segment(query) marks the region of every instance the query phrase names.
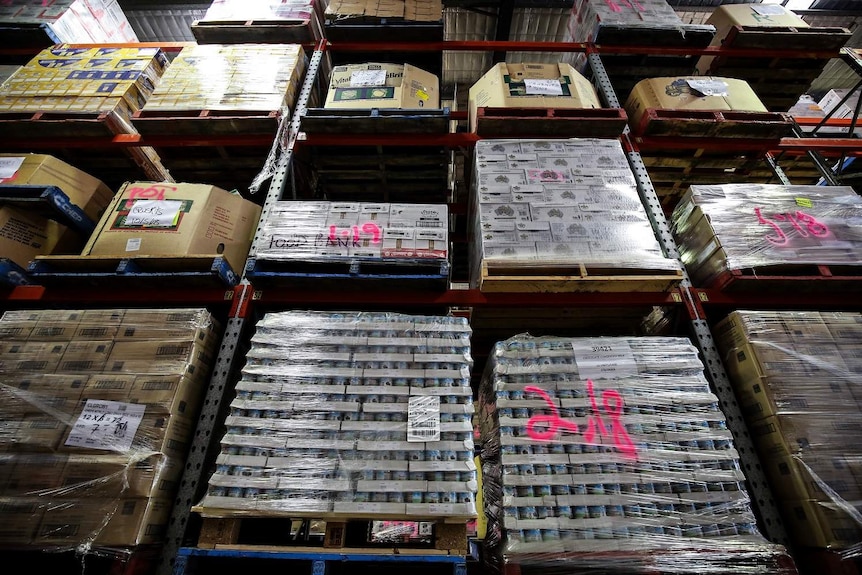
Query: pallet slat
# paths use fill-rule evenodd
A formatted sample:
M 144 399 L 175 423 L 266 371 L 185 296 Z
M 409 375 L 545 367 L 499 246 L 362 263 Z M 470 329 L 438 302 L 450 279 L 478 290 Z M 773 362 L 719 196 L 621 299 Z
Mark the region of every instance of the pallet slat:
M 683 273 L 679 270 L 665 270 L 638 268 L 627 268 L 585 264 L 567 266 L 543 267 L 513 266 L 509 265 L 497 266 L 483 262 L 479 287 L 484 292 L 542 293 L 580 292 L 665 292 L 672 289 L 681 282 Z
M 416 288 L 445 290 L 448 286 L 449 264 L 447 260 L 401 260 L 397 259 L 324 261 L 315 262 L 307 261 L 284 261 L 249 258 L 246 267 L 246 275 L 257 286 L 263 287 L 308 285 L 315 288 L 364 289 L 376 285 L 392 287 L 393 282 L 397 282 L 400 289 Z
M 857 292 L 862 290 L 862 266 L 840 265 L 794 264 L 777 264 L 752 268 L 730 269 L 718 275 L 710 284 L 709 288 L 729 292 L 741 292 L 771 290 L 792 290 L 796 292 L 813 293 Z
M 789 114 L 768 112 L 707 111 L 695 110 L 682 110 L 650 108 L 645 111 L 635 131 L 636 135 L 644 136 L 702 137 L 763 139 L 777 142 L 783 137 L 792 133 L 793 121 Z
M 483 137 L 575 137 L 616 138 L 622 133 L 627 124 L 627 117 L 624 110 L 616 108 L 516 108 L 483 107 L 477 110 L 476 133 Z
M 300 118 L 300 131 L 312 134 L 385 134 L 405 133 L 418 134 L 445 134 L 449 131 L 450 112 L 449 108 L 437 109 L 380 109 L 376 108 L 364 110 L 309 108 Z
M 234 44 L 273 43 L 280 44 L 289 43 L 300 44 L 318 41 L 322 36 L 319 22 L 315 19 L 307 20 L 281 20 L 253 19 L 244 21 L 236 20 L 232 21 L 222 20 L 199 20 L 192 23 L 190 28 L 198 44 Z

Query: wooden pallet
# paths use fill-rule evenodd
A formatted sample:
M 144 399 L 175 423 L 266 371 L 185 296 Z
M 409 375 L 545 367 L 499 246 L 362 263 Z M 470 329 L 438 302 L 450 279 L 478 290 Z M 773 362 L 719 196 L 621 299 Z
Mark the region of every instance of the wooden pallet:
M 295 43 L 303 44 L 315 42 L 323 37 L 323 32 L 320 24 L 316 17 L 308 20 L 302 19 L 267 19 L 235 20 L 199 20 L 191 23 L 191 30 L 198 44 L 231 44 L 264 43 L 284 44 Z
M 207 136 L 276 135 L 281 115 L 279 111 L 253 110 L 148 110 L 144 109 L 133 113 L 132 122 L 137 131 L 145 137 L 170 135 L 183 136 Z
M 300 118 L 300 131 L 310 134 L 445 134 L 449 132 L 450 113 L 449 108 L 437 109 L 346 109 L 308 108 Z
M 483 107 L 477 109 L 476 128 L 475 132 L 482 137 L 548 137 L 615 138 L 621 135 L 627 123 L 627 117 L 624 110 L 617 108 L 497 108 Z
M 233 287 L 239 282 L 239 276 L 222 256 L 183 256 L 171 257 L 149 256 L 126 257 L 106 256 L 38 256 L 30 263 L 27 272 L 35 284 L 47 286 L 90 286 L 107 288 L 140 284 L 144 281 L 148 287 L 166 286 L 177 287 Z
M 777 142 L 783 137 L 790 135 L 793 129 L 793 119 L 786 113 L 686 110 L 648 108 L 644 113 L 637 126 L 632 127 L 636 136 L 699 137 L 761 139 Z
M 665 292 L 671 290 L 682 281 L 682 272 L 678 270 L 666 270 L 642 268 L 628 268 L 586 264 L 563 266 L 516 266 L 483 262 L 479 284 L 479 290 L 486 292 L 544 293 L 579 292 Z
M 747 268 L 725 270 L 713 279 L 707 287 L 713 289 L 729 292 L 774 291 L 792 291 L 796 293 L 841 293 L 862 291 L 862 265 L 777 264 Z
M 423 289 L 444 290 L 448 288 L 449 270 L 449 261 L 436 259 L 422 260 L 415 259 L 401 260 L 394 258 L 382 258 L 378 260 L 347 259 L 339 261 L 284 261 L 250 258 L 246 265 L 246 275 L 255 286 L 264 287 L 306 287 L 313 289 L 364 290 L 378 287 L 382 289 L 391 289 L 396 286 L 400 289 Z
M 839 58 L 842 48 L 852 36 L 845 28 L 824 27 L 812 28 L 734 26 L 723 42 L 724 47 L 738 49 L 760 49 L 771 50 L 787 48 L 788 57 L 749 58 L 722 56 L 712 58 L 707 69 L 700 71 L 707 75 L 731 77 L 744 80 L 749 83 L 767 109 L 779 112 L 787 111 L 810 86 L 812 81 L 821 74 L 826 63 L 832 58 Z M 807 50 L 813 52 L 834 52 L 830 57 L 801 56 L 797 53 Z

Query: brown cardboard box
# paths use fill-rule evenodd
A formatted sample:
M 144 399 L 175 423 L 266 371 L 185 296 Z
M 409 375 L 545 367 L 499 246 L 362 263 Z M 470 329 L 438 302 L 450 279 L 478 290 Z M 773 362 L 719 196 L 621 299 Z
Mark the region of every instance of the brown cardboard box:
M 704 23 L 715 26 L 716 32 L 710 46 L 721 46 L 734 26 L 738 26 L 768 28 L 773 27 L 780 28 L 784 27 L 805 28 L 810 26 L 801 18 L 782 6 L 771 5 L 767 6 L 743 4 L 727 5 L 718 7 Z M 714 56 L 704 56 L 698 61 L 697 68 L 698 73 L 705 74 L 709 72 Z
M 55 490 L 62 485 L 62 477 L 66 464 L 67 456 L 62 454 L 29 454 L 23 453 L 15 456 L 15 466 L 10 476 L 6 495 L 42 497 L 48 498 L 56 495 Z
M 36 324 L 29 337 L 29 341 L 63 341 L 67 342 L 72 340 L 77 329 L 83 312 L 75 311 L 45 310 L 39 314 Z
M 10 206 L 1 206 L 0 211 L 0 257 L 7 258 L 26 270 L 30 262 L 38 255 L 45 255 L 65 253 L 76 253 L 83 241 L 77 233 L 54 221 L 21 210 Z
M 111 352 L 113 344 L 112 340 L 93 341 L 87 340 L 74 340 L 68 343 L 66 350 L 57 368 L 57 373 L 90 373 L 102 371 Z
M 0 497 L 6 496 L 10 478 L 12 476 L 14 468 L 16 464 L 16 459 L 17 455 L 12 453 L 0 453 Z
M 370 109 L 374 108 L 397 109 L 440 109 L 439 80 L 435 75 L 408 64 L 369 63 L 343 65 L 334 67 L 331 74 L 330 83 L 324 107 L 331 109 Z
M 862 528 L 852 518 L 849 514 L 839 508 L 833 503 L 819 502 L 811 500 L 798 500 L 784 502 L 781 507 L 784 520 L 792 540 L 796 545 L 814 547 L 839 549 L 858 543 L 862 535 Z M 857 501 L 854 505 L 858 511 L 862 502 Z
M 82 255 L 105 255 L 122 257 L 141 256 L 211 256 L 222 255 L 237 273 L 243 269 L 260 214 L 260 206 L 214 186 L 199 184 L 158 184 L 143 182 L 132 182 L 124 185 L 111 203 L 83 251 Z
M 469 115 L 471 131 L 476 132 L 477 108 L 482 107 L 566 108 L 600 108 L 601 104 L 595 89 L 591 83 L 571 66 L 563 63 L 555 64 L 525 63 L 516 64 L 498 63 L 482 76 L 469 90 Z M 524 80 L 552 80 L 548 87 L 531 85 Z M 552 95 L 548 92 L 556 93 L 559 89 L 559 95 Z
M 123 546 L 159 543 L 163 541 L 173 504 L 173 500 L 159 499 L 125 499 L 121 500 L 116 512 L 112 515 L 108 524 L 96 537 L 95 544 L 105 546 Z
M 184 339 L 213 348 L 217 342 L 219 329 L 218 323 L 209 313 L 198 310 L 184 310 L 180 309 L 167 311 L 159 310 L 128 310 L 117 334 L 117 339 L 167 339 L 174 340 Z
M 43 512 L 42 507 L 43 501 L 39 499 L 8 497 L 2 497 L 0 501 L 0 516 L 4 517 L 0 524 L 0 544 L 29 544 L 33 541 L 34 535 L 41 521 Z
M 851 415 L 845 414 L 830 417 L 815 413 L 810 415 L 794 413 L 795 414 L 772 416 L 748 425 L 750 434 L 762 457 L 771 458 L 782 455 L 795 454 L 805 454 L 827 450 L 841 444 L 845 438 L 862 436 L 862 414 Z
M 35 544 L 55 544 L 66 545 L 83 543 L 93 538 L 93 544 L 101 546 L 132 546 L 161 542 L 170 513 L 172 501 L 157 499 L 113 499 L 85 498 L 87 499 L 58 500 L 45 507 L 44 514 L 35 539 Z
M 0 380 L 0 389 L 3 393 L 3 401 L 0 405 L 0 412 L 5 417 L 22 418 L 25 414 L 46 412 L 57 414 L 68 414 L 73 412 L 77 407 L 80 396 L 89 379 L 86 375 L 78 376 L 35 373 L 29 374 L 22 374 L 12 373 Z
M 40 373 L 51 373 L 55 371 L 66 350 L 67 344 L 63 342 L 37 341 L 19 342 L 9 341 L 0 345 L 0 372 L 7 373 L 35 372 Z
M 150 451 L 163 453 L 171 457 L 180 458 L 185 457 L 194 427 L 193 421 L 183 417 L 153 410 L 146 410 L 142 420 L 136 431 L 131 444 L 131 451 Z M 103 455 L 117 450 L 105 450 L 66 444 L 70 434 L 68 427 L 64 432 L 57 450 L 66 453 L 73 453 Z M 73 415 L 76 421 L 80 412 Z
M 81 392 L 79 403 L 79 410 L 89 399 L 98 400 L 119 401 L 126 402 L 133 386 L 135 378 L 135 374 L 118 374 L 100 373 L 102 374 L 91 374 L 87 387 Z
M 147 404 L 148 408 L 189 418 L 195 418 L 204 394 L 203 387 L 204 380 L 192 376 L 180 375 L 140 375 L 135 380 L 129 399 L 133 403 Z
M 158 454 L 139 460 L 117 455 L 104 455 L 70 454 L 59 483 L 68 491 L 63 497 L 75 498 L 79 497 L 128 498 L 148 497 L 171 498 L 176 492 L 177 482 L 182 471 L 182 467 L 177 459 Z
M 16 437 L 11 438 L 9 446 L 12 450 L 19 451 L 46 452 L 55 451 L 62 437 L 67 433 L 68 429 L 64 422 L 51 415 L 45 414 L 27 414 L 21 419 Z
M 0 185 L 33 185 L 56 186 L 66 194 L 72 204 L 82 209 L 91 220 L 98 221 L 113 196 L 113 192 L 101 181 L 52 156 L 41 154 L 24 154 L 0 153 L 0 158 L 22 159 L 23 161 L 13 175 L 7 178 L 0 178 Z
M 718 77 L 698 76 L 685 76 L 683 77 L 667 77 L 644 79 L 637 83 L 626 101 L 624 107 L 632 126 L 638 126 L 646 109 L 660 109 L 714 111 L 733 111 L 766 112 L 767 110 L 747 82 L 738 79 Z M 704 95 L 697 90 L 697 83 L 715 84 L 717 95 Z
M 820 482 L 826 483 L 840 498 L 850 501 L 862 499 L 862 487 L 852 471 L 853 462 L 858 460 L 858 456 L 848 456 L 836 452 L 825 451 L 817 453 L 811 453 L 800 456 L 781 455 L 760 460 L 774 493 L 779 498 L 789 500 L 809 499 L 828 502 L 832 499 L 824 490 Z
M 106 366 L 106 371 L 140 374 L 183 374 L 187 373 L 195 377 L 205 377 L 214 362 L 214 357 L 209 349 L 185 340 L 132 340 L 115 342 Z

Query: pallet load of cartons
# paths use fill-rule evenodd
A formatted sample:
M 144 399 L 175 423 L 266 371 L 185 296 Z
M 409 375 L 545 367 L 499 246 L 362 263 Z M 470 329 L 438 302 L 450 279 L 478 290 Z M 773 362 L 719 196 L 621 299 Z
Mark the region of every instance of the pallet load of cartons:
M 280 0 L 273 2 L 266 0 L 214 0 L 206 11 L 203 18 L 192 23 L 191 30 L 199 44 L 224 43 L 281 43 L 290 42 L 303 43 L 316 41 L 323 37 L 322 16 L 322 6 L 326 0 Z
M 328 109 L 369 109 L 373 108 L 392 109 L 440 109 L 439 80 L 437 76 L 409 64 L 375 63 L 337 65 L 333 68 L 324 107 Z
M 17 193 L 28 199 L 33 197 L 19 190 L 32 188 L 37 194 L 54 186 L 64 195 L 63 199 L 55 198 L 56 203 L 66 207 L 66 215 L 71 212 L 91 221 L 99 221 L 114 193 L 101 181 L 52 156 L 41 154 L 15 153 L 0 153 L 0 190 L 13 205 Z M 48 219 L 43 212 L 28 209 L 24 206 L 4 205 L 0 208 L 0 258 L 9 259 L 14 265 L 4 272 L 5 283 L 15 284 L 28 281 L 22 274 L 32 260 L 38 255 L 79 253 L 87 239 L 80 228 L 70 227 L 71 221 L 64 218 Z M 53 196 L 59 195 L 52 189 Z
M 0 23 L 10 42 L 6 47 L 27 47 L 34 46 L 43 47 L 51 44 L 64 42 L 73 43 L 138 43 L 138 39 L 117 0 L 54 0 L 49 3 L 42 0 L 6 0 L 0 8 Z
M 487 517 L 486 561 L 499 572 L 595 573 L 796 573 L 783 547 L 771 544 L 758 532 L 738 454 L 715 395 L 710 390 L 697 349 L 685 338 L 563 338 L 520 335 L 496 344 L 480 386 L 478 416 L 482 439 L 483 492 Z
M 665 256 L 656 238 L 636 187 L 635 179 L 619 140 L 569 139 L 565 140 L 486 140 L 476 143 L 475 152 L 471 227 L 474 231 L 470 257 L 472 284 L 486 291 L 662 291 L 680 281 L 681 271 L 678 262 Z
M 207 494 L 195 509 L 207 517 L 307 517 L 331 520 L 355 518 L 457 520 L 475 517 L 476 474 L 473 452 L 470 329 L 463 318 L 360 312 L 296 312 L 268 313 L 258 324 L 227 421 L 216 469 L 210 478 Z
M 8 311 L 0 319 L 0 506 L 4 511 L 0 540 L 5 545 L 81 549 L 126 548 L 162 542 L 217 346 L 218 324 L 205 309 L 148 310 L 144 309 Z
M 819 266 L 837 266 L 833 275 L 839 276 L 843 265 L 857 270 L 862 256 L 862 200 L 851 187 L 753 184 L 726 184 L 711 186 L 692 186 L 679 202 L 672 213 L 672 230 L 679 246 L 681 258 L 694 282 L 699 286 L 723 288 L 740 279 L 773 276 L 789 277 L 809 273 L 806 269 Z M 808 287 L 815 290 L 818 286 L 815 280 Z M 819 280 L 833 281 L 824 275 Z
M 72 133 L 57 132 L 64 126 L 44 125 L 36 126 L 36 121 L 44 115 L 61 119 L 69 119 L 67 123 L 82 122 L 85 116 L 92 123 L 99 122 L 103 129 L 101 136 L 137 134 L 131 122 L 132 115 L 142 108 L 158 83 L 167 65 L 167 58 L 159 48 L 102 47 L 92 48 L 64 44 L 45 49 L 0 85 L 0 124 L 9 134 L 24 138 L 72 137 Z M 162 180 L 169 179 L 168 175 L 153 147 L 141 146 L 127 148 L 128 155 L 147 177 Z M 20 120 L 20 114 L 34 114 L 33 119 Z M 94 167 L 109 168 L 94 161 Z M 86 134 L 81 129 L 77 135 Z
M 848 547 L 858 547 L 862 534 L 859 518 L 862 511 L 862 449 L 856 440 L 862 432 L 862 363 L 858 352 L 862 339 L 862 314 L 855 312 L 779 311 L 745 311 L 733 312 L 715 327 L 716 342 L 723 355 L 730 378 L 756 447 L 793 544 L 800 548 L 821 548 L 856 555 Z

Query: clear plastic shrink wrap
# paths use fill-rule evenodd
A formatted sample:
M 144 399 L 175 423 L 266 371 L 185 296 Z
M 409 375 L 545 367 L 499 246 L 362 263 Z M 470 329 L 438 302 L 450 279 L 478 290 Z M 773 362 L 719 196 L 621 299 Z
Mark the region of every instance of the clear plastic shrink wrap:
M 323 261 L 365 259 L 437 259 L 446 260 L 448 256 L 448 207 L 444 204 L 400 204 L 344 202 L 313 202 L 288 201 L 275 203 L 263 224 L 261 245 L 256 256 L 260 260 L 303 261 Z
M 538 567 L 549 573 L 796 573 L 784 549 L 770 543 L 758 532 L 736 450 L 716 396 L 711 392 L 695 347 L 684 338 L 535 338 L 523 335 L 496 344 L 481 384 L 478 417 L 482 438 L 483 487 L 488 524 L 486 559 L 500 571 L 507 564 Z
M 735 311 L 717 325 L 714 332 L 761 461 L 784 516 L 784 523 L 797 546 L 839 549 L 847 556 L 862 557 L 862 448 L 858 442 L 862 429 L 862 361 L 859 354 L 862 337 L 862 313 L 803 311 Z
M 335 514 L 350 516 L 470 518 L 475 515 L 476 473 L 473 459 L 470 330 L 465 318 L 415 316 L 387 313 L 294 311 L 267 314 L 258 324 L 227 421 L 220 454 L 205 497 L 195 509 L 207 513 L 293 516 Z
M 474 185 L 476 191 L 472 207 L 472 229 L 476 231 L 471 246 L 472 278 L 477 282 L 484 266 L 527 267 L 590 264 L 612 267 L 670 270 L 679 269 L 679 262 L 664 256 L 637 191 L 635 179 L 619 141 L 602 139 L 569 139 L 565 140 L 488 140 L 477 142 L 475 149 Z
M 7 545 L 74 549 L 107 554 L 122 553 L 137 545 L 158 543 L 162 541 L 217 344 L 218 324 L 205 309 L 153 310 L 83 310 L 6 311 L 0 320 L 0 507 L 3 511 L 0 542 Z
M 672 231 L 676 237 L 682 259 L 694 281 L 704 286 L 727 270 L 764 267 L 787 264 L 858 265 L 862 257 L 862 199 L 851 187 L 754 184 L 727 184 L 711 186 L 691 186 L 672 213 Z
M 203 21 L 214 22 L 222 21 L 227 22 L 245 22 L 251 20 L 281 21 L 312 20 L 315 14 L 315 5 L 322 2 L 313 0 L 214 0 L 205 13 Z

